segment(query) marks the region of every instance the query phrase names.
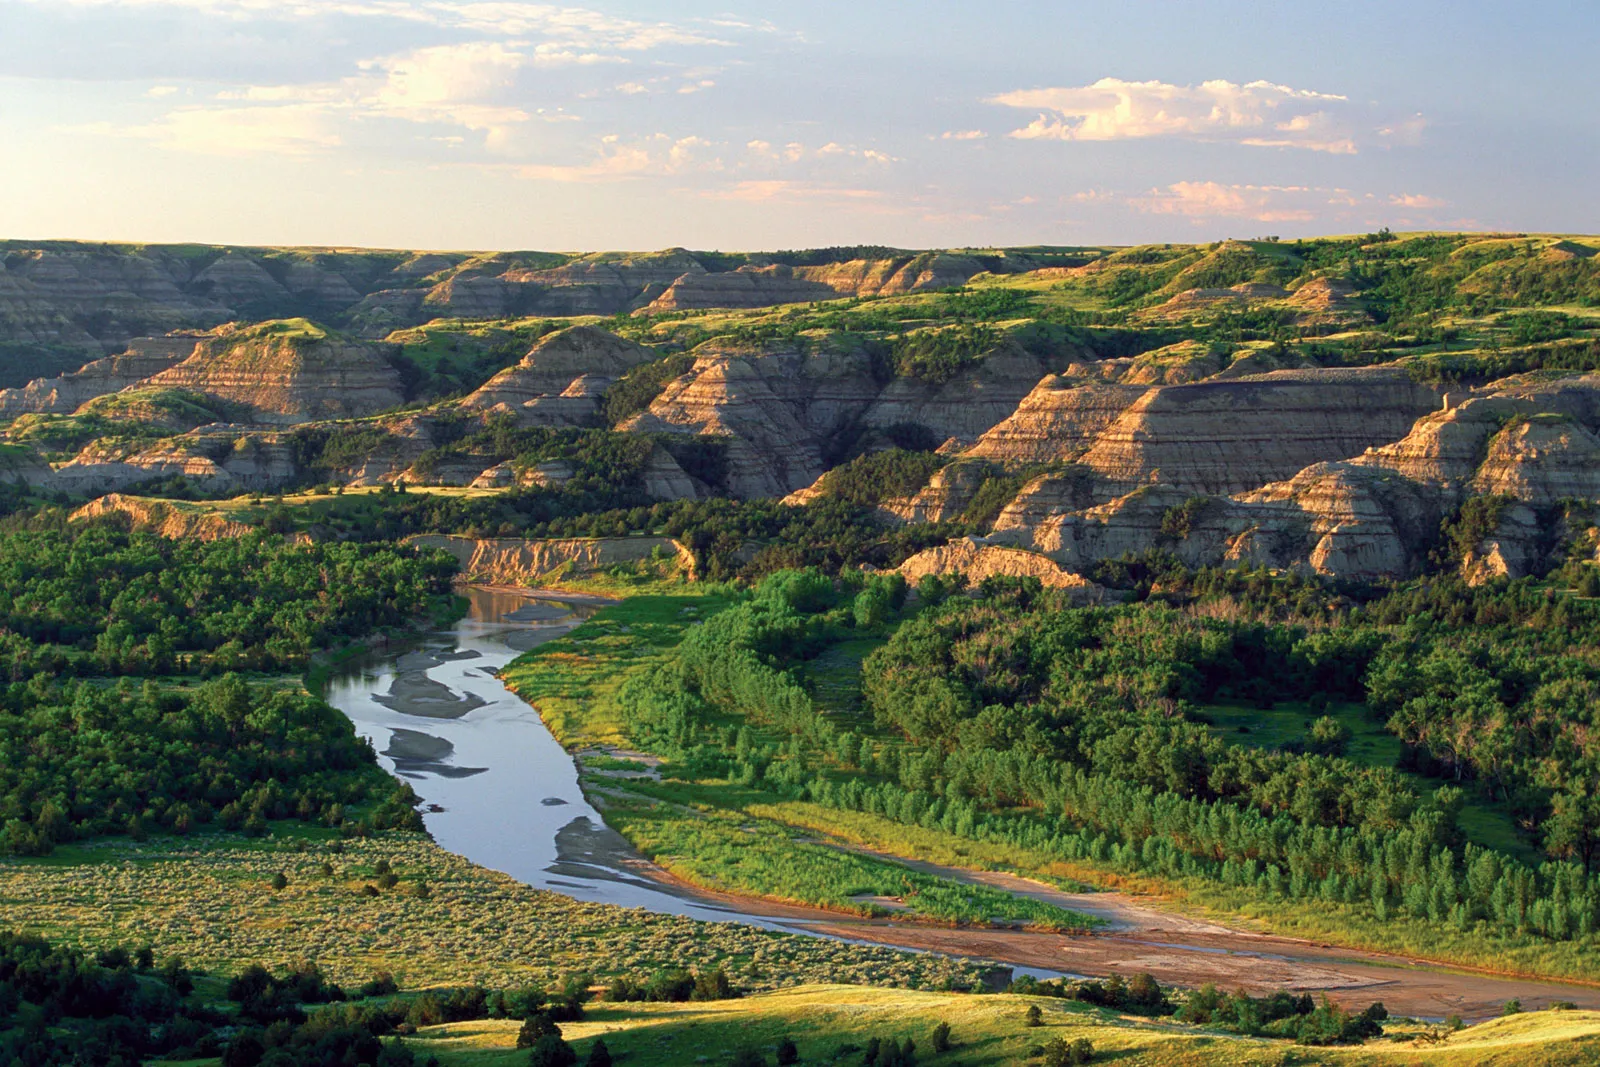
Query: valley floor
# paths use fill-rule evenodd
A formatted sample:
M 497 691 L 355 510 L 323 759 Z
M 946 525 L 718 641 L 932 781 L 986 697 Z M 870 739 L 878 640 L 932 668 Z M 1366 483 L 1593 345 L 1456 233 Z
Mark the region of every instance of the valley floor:
M 1456 1015 L 1468 1020 L 1497 1016 L 1508 1001 L 1517 1000 L 1531 1010 L 1560 1001 L 1600 1013 L 1600 986 L 1542 981 L 1447 967 L 1425 959 L 1371 952 L 1237 928 L 1153 906 L 1148 898 L 1121 892 L 1067 892 L 1038 881 L 1002 872 L 965 869 L 872 851 L 875 856 L 956 881 L 984 885 L 1103 919 L 1106 926 L 1087 934 L 1064 934 L 1033 930 L 949 926 L 887 918 L 859 918 L 827 910 L 709 889 L 689 882 L 648 861 L 633 860 L 631 868 L 686 898 L 736 913 L 774 918 L 797 931 L 1087 977 L 1149 973 L 1162 984 L 1194 988 L 1208 983 L 1261 996 L 1281 990 L 1323 994 L 1353 1010 L 1379 1000 L 1394 1014 L 1437 1020 Z

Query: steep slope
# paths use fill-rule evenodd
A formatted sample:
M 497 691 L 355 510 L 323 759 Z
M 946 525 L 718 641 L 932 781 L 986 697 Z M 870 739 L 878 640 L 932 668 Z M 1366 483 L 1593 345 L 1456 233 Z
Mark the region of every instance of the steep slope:
M 134 337 L 196 326 L 212 326 L 227 319 L 230 309 L 200 292 L 186 292 L 182 286 L 192 279 L 186 264 L 172 256 L 133 250 L 72 245 L 14 250 L 0 260 L 0 341 L 82 349 L 90 359 L 118 351 Z
M 90 362 L 77 370 L 58 377 L 34 380 L 19 388 L 0 390 L 0 416 L 12 416 L 25 413 L 69 413 L 96 398 L 121 391 L 170 368 L 193 354 L 201 338 L 192 334 L 174 334 L 166 337 L 134 339 L 124 353 Z
M 303 320 L 285 320 L 244 328 L 224 327 L 202 341 L 189 359 L 147 380 L 147 385 L 160 388 L 178 388 L 250 408 L 255 419 L 264 423 L 290 424 L 329 418 L 358 417 L 401 405 L 404 399 L 400 378 L 381 346 L 347 340 Z
M 1016 411 L 1019 403 L 1035 389 L 1046 370 L 1044 359 L 1006 338 L 946 382 L 931 382 L 918 377 L 897 377 L 884 386 L 862 419 L 867 426 L 883 429 L 908 424 L 924 427 L 939 441 L 953 439 L 968 446 Z
M 1092 445 L 1099 435 L 1147 391 L 1143 387 L 1118 385 L 1060 375 L 1050 375 L 1042 379 L 1009 416 L 983 434 L 968 454 L 1009 464 L 1045 463 L 1076 459 Z
M 256 528 L 248 524 L 230 520 L 221 514 L 173 501 L 158 501 L 112 493 L 94 500 L 73 512 L 70 517 L 75 522 L 111 516 L 125 516 L 133 530 L 153 533 L 166 538 L 208 541 L 238 538 L 252 533 Z
M 1284 371 L 1233 380 L 1151 388 L 1101 433 L 1081 461 L 1113 483 L 1128 488 L 1161 481 L 1192 492 L 1231 493 L 1287 478 L 1310 464 L 1358 456 L 1368 447 L 1401 439 L 1419 416 L 1440 406 L 1440 391 L 1418 384 L 1400 369 L 1378 368 Z
M 525 425 L 577 426 L 590 424 L 599 413 L 599 399 L 607 386 L 633 368 L 659 358 L 654 350 L 625 340 L 595 326 L 577 326 L 543 337 L 516 365 L 500 372 L 461 402 L 464 409 L 488 413 L 511 412 Z
M 786 264 L 746 265 L 730 272 L 709 273 L 702 270 L 689 273 L 673 281 L 668 289 L 649 303 L 646 310 L 655 312 L 721 308 L 758 308 L 782 304 L 853 297 L 886 296 L 961 286 L 985 268 L 973 257 L 942 253 L 926 253 L 895 260 L 857 260 L 821 266 L 792 267 Z
M 695 351 L 696 360 L 690 372 L 668 385 L 647 411 L 625 422 L 621 430 L 729 435 L 730 489 L 739 496 L 782 496 L 811 484 L 825 471 L 825 457 L 841 435 L 916 425 L 937 440 L 973 441 L 1014 409 L 1043 373 L 1041 360 L 1008 340 L 946 382 L 901 377 L 882 384 L 867 349 L 845 338 L 800 338 L 754 345 L 724 341 L 710 341 Z
M 780 496 L 815 481 L 823 472 L 822 441 L 833 420 L 809 417 L 818 381 L 848 392 L 852 381 L 864 390 L 871 389 L 869 369 L 863 356 L 854 374 L 833 375 L 834 360 L 823 354 L 820 361 L 828 366 L 817 374 L 816 358 L 804 344 L 749 348 L 715 345 L 697 352 L 697 359 L 690 373 L 676 380 L 643 412 L 624 423 L 621 429 L 638 432 L 658 431 L 728 436 L 729 490 L 742 497 Z M 861 406 L 871 397 L 869 393 L 855 402 Z
M 148 480 L 182 476 L 206 492 L 229 493 L 250 490 L 271 490 L 287 484 L 298 473 L 293 443 L 286 434 L 265 433 L 250 427 L 214 424 L 143 447 L 136 445 L 97 444 L 89 446 L 73 460 L 33 483 L 50 489 L 91 496 L 120 491 Z

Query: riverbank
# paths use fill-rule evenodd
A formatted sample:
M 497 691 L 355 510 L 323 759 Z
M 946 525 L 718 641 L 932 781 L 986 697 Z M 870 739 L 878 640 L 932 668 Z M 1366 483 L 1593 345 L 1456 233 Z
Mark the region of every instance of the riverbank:
M 1165 982 L 1194 986 L 1209 982 L 1261 992 L 1283 989 L 1323 993 L 1357 1007 L 1381 998 L 1392 1008 L 1431 1017 L 1494 1015 L 1511 998 L 1530 1005 L 1564 1001 L 1600 1008 L 1600 989 L 1536 973 L 1502 974 L 1447 959 L 1364 947 L 1333 948 L 1341 921 L 1331 906 L 1326 915 L 1254 916 L 1242 925 L 1216 902 L 1201 904 L 1182 887 L 1073 864 L 1072 869 L 1041 855 L 988 856 L 997 846 L 865 815 L 826 810 L 810 804 L 772 803 L 771 795 L 716 782 L 662 784 L 653 776 L 595 770 L 584 773 L 584 786 L 611 825 L 664 860 L 648 873 L 657 883 L 704 902 L 770 918 L 807 922 L 814 932 L 1091 976 L 1147 970 Z M 1073 937 L 975 926 L 941 927 L 887 918 L 857 918 L 793 902 L 775 903 L 745 888 L 715 865 L 700 871 L 680 849 L 720 812 L 758 840 L 763 833 L 789 836 L 795 849 L 819 844 L 1108 919 L 1115 929 L 1097 935 Z M 519 660 L 505 671 L 514 688 L 538 708 L 552 731 L 571 749 L 620 745 L 624 740 L 613 697 L 625 678 L 660 663 L 690 625 L 718 610 L 724 601 L 654 598 L 608 610 L 563 640 Z M 637 812 L 659 809 L 670 798 L 686 824 L 676 840 L 652 841 Z M 1125 886 L 1140 894 L 1072 893 L 1058 887 L 1063 879 Z M 1284 936 L 1275 921 L 1309 928 L 1310 937 Z M 962 863 L 927 863 L 929 853 L 966 857 Z M 826 831 L 847 825 L 854 831 L 840 838 Z M 1047 882 L 1022 878 L 1048 870 Z M 1012 873 L 978 868 L 1008 867 Z

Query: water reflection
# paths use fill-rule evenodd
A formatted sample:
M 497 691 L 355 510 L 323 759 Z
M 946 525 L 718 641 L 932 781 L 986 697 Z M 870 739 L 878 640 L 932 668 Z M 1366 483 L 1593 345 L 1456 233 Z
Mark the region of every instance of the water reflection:
M 502 590 L 473 588 L 466 591 L 471 609 L 456 627 L 403 647 L 386 648 L 341 670 L 330 682 L 326 695 L 374 745 L 386 767 L 410 781 L 425 803 L 425 823 L 440 846 L 527 883 L 580 899 L 716 920 L 738 920 L 769 928 L 796 928 L 792 920 L 783 923 L 677 897 L 638 873 L 639 857 L 620 835 L 609 829 L 581 793 L 575 763 L 548 731 L 534 710 L 502 686 L 495 673 L 522 652 L 569 632 L 594 610 L 585 605 Z

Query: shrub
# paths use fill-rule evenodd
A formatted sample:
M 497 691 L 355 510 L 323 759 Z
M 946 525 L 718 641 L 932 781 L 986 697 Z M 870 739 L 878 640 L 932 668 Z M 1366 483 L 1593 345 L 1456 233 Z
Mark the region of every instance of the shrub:
M 519 1031 L 516 1048 L 525 1049 L 534 1047 L 540 1039 L 551 1036 L 561 1039 L 561 1031 L 546 1012 L 535 1012 L 527 1017 Z
M 577 1062 L 576 1052 L 557 1034 L 545 1034 L 537 1039 L 531 1047 L 528 1063 L 529 1067 L 573 1067 Z
M 1069 1043 L 1065 1039 L 1057 1038 L 1044 1045 L 1044 1067 L 1075 1067 L 1092 1062 L 1094 1055 L 1092 1042 L 1085 1038 L 1078 1038 Z

